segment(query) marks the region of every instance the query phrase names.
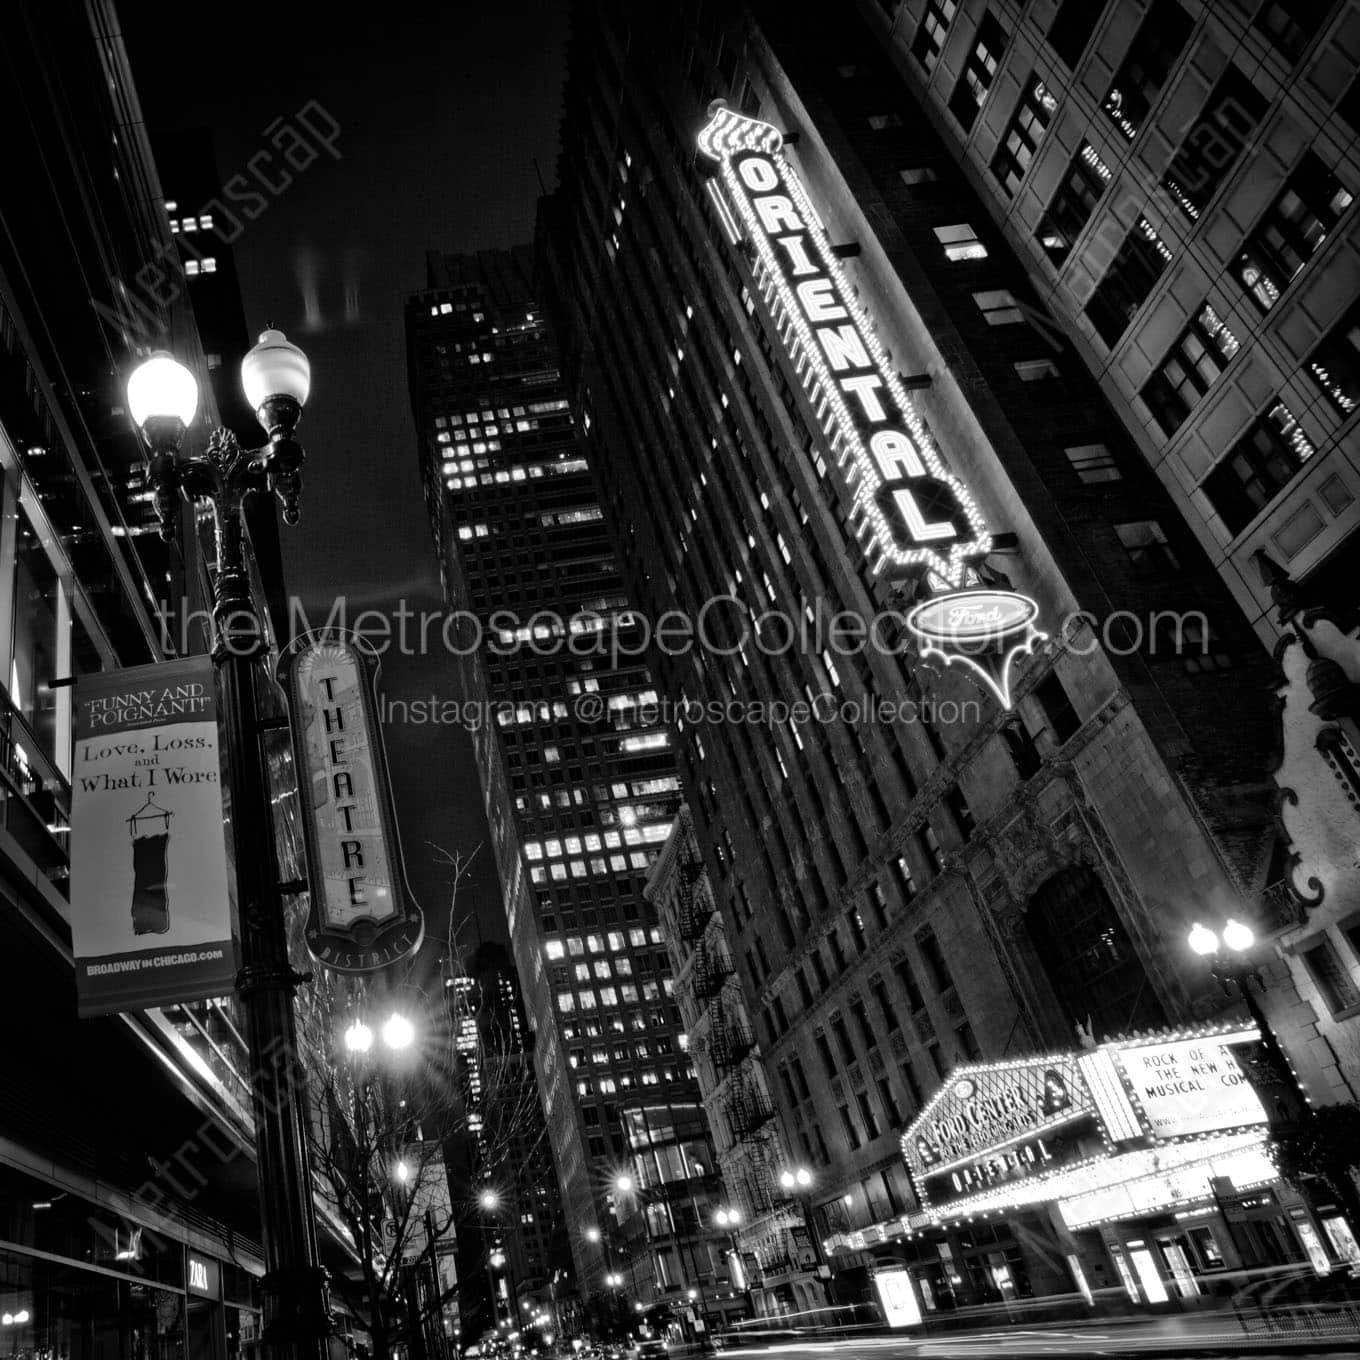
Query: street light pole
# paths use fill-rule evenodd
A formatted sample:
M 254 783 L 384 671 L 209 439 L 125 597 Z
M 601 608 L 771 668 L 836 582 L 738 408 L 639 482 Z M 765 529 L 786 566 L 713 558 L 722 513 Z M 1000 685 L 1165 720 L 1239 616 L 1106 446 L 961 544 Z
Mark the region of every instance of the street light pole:
M 1188 942 L 1194 952 L 1209 959 L 1211 972 L 1228 996 L 1235 985 L 1257 1030 L 1273 1084 L 1284 1090 L 1286 1099 L 1276 1102 L 1276 1111 L 1268 1111 L 1272 1123 L 1305 1117 L 1310 1107 L 1310 1101 L 1280 1043 L 1251 984 L 1264 992 L 1265 982 L 1260 970 L 1251 961 L 1250 952 L 1256 942 L 1254 932 L 1243 923 L 1229 918 L 1219 934 L 1197 923 L 1189 933 Z
M 715 1221 L 718 1227 L 725 1230 L 729 1241 L 728 1254 L 733 1264 L 729 1267 L 729 1281 L 734 1267 L 741 1267 L 742 1293 L 748 1317 L 753 1314 L 751 1293 L 744 1263 L 741 1258 L 738 1230 L 742 1221 L 741 1211 L 736 1208 L 719 1207 L 715 1212 Z
M 153 355 L 132 374 L 128 386 L 129 407 L 149 450 L 149 479 L 164 540 L 173 542 L 180 494 L 192 504 L 209 503 L 215 528 L 213 661 L 220 681 L 242 963 L 235 987 L 243 1005 L 249 1055 L 264 1256 L 262 1342 L 274 1360 L 318 1360 L 326 1355 L 331 1323 L 327 1276 L 319 1261 L 309 1165 L 305 1077 L 298 1048 L 293 1000 L 301 976 L 291 965 L 277 879 L 269 786 L 261 748 L 256 685 L 258 663 L 267 646 L 251 593 L 244 544 L 244 505 L 249 495 L 277 493 L 287 525 L 298 523 L 303 451 L 294 436 L 311 383 L 306 356 L 277 330 L 267 329 L 241 363 L 242 386 L 270 440 L 261 449 L 243 450 L 230 430 L 214 430 L 204 454 L 180 458 L 180 444 L 197 407 L 197 385 L 191 373 L 167 354 Z

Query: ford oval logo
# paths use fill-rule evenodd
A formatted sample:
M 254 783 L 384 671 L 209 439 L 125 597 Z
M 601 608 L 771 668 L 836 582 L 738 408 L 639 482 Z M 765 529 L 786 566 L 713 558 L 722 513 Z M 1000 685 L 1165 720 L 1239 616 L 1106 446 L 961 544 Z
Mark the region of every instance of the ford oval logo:
M 952 592 L 930 599 L 914 607 L 907 616 L 908 626 L 916 633 L 935 642 L 976 643 L 1003 639 L 1024 629 L 1036 619 L 1039 611 L 1034 599 L 1011 592 L 987 589 Z

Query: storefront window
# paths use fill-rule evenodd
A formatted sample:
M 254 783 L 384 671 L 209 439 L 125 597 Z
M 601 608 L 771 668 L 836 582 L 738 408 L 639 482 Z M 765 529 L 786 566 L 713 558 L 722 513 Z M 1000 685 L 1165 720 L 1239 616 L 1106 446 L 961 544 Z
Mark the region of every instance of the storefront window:
M 69 1264 L 0 1251 L 0 1309 L 13 1320 L 4 1339 L 14 1360 L 37 1360 L 41 1357 L 59 1357 L 69 1360 L 184 1360 L 184 1300 L 182 1294 L 144 1281 L 95 1273 Z

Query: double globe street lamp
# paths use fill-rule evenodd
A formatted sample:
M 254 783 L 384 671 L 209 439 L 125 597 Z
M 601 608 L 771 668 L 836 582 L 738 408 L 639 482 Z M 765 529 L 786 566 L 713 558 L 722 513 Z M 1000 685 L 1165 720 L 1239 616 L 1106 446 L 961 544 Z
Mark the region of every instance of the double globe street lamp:
M 277 495 L 287 524 L 297 524 L 304 452 L 294 435 L 310 390 L 310 364 L 302 351 L 271 327 L 241 361 L 241 386 L 269 440 L 259 449 L 245 450 L 225 428 L 213 431 L 203 452 L 181 456 L 181 444 L 198 408 L 198 387 L 193 374 L 165 351 L 153 354 L 133 371 L 127 385 L 128 407 L 149 451 L 148 478 L 163 539 L 173 542 L 180 499 L 211 506 L 215 530 L 213 651 L 222 702 L 234 862 L 240 925 L 240 964 L 235 988 L 242 1002 L 249 1053 L 264 1256 L 262 1340 L 266 1353 L 280 1360 L 324 1360 L 331 1323 L 326 1274 L 319 1262 L 307 1147 L 308 1111 L 292 1001 L 301 977 L 290 964 L 275 861 L 270 795 L 257 708 L 256 667 L 267 646 L 250 588 L 245 549 L 244 503 L 254 494 Z
M 1186 941 L 1194 953 L 1209 960 L 1212 973 L 1228 997 L 1237 989 L 1259 1034 L 1266 1082 L 1282 1095 L 1271 1095 L 1275 1108 L 1268 1111 L 1272 1123 L 1306 1117 L 1310 1102 L 1265 1013 L 1257 993 L 1264 992 L 1266 984 L 1261 970 L 1251 957 L 1257 938 L 1250 926 L 1230 917 L 1217 932 L 1199 923 L 1193 924 Z

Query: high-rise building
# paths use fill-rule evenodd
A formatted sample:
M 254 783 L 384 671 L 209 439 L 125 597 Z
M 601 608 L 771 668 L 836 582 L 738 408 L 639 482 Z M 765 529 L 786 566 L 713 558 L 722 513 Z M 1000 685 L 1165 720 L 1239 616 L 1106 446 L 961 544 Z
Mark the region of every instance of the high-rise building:
M 606 1269 L 607 1196 L 628 1155 L 618 1106 L 632 1093 L 655 1087 L 696 1098 L 662 934 L 641 892 L 646 874 L 679 802 L 672 739 L 651 708 L 655 699 L 586 461 L 581 457 L 551 334 L 532 289 L 530 249 L 429 257 L 428 287 L 407 304 L 409 376 L 429 512 L 447 599 L 461 631 L 448 630 L 451 670 L 464 705 L 478 705 L 473 736 L 516 967 L 535 1041 L 534 1054 L 580 1289 L 596 1289 Z
M 711 1100 L 721 1164 L 743 1212 L 761 1311 L 799 1310 L 826 1302 L 820 1268 L 828 1251 L 840 1300 L 868 1298 L 874 1247 L 911 1259 L 925 1306 L 1074 1290 L 1077 1268 L 1116 1286 L 1139 1215 L 1072 1240 L 1063 1221 L 1025 1197 L 976 1228 L 965 1211 L 927 1213 L 907 1174 L 899 1139 L 956 1067 L 1073 1048 L 1137 1030 L 1192 1024 L 1226 1004 L 1185 937 L 1196 918 L 1247 917 L 1260 933 L 1279 928 L 1285 858 L 1271 818 L 1267 656 L 1211 557 L 1041 297 L 952 148 L 920 113 L 898 54 L 853 10 L 815 3 L 731 7 L 678 4 L 575 6 L 558 190 L 540 215 L 540 250 L 570 398 L 632 602 L 654 621 L 678 610 L 695 642 L 651 653 L 659 690 L 677 706 L 676 755 L 779 1115 L 782 1195 L 772 1207 L 740 1128 Z M 893 562 L 937 562 L 928 545 L 975 510 L 994 535 L 971 558 L 974 587 L 1034 601 L 1045 639 L 1013 660 L 1008 694 L 915 644 L 903 614 L 932 597 L 941 569 L 895 571 Z M 1271 963 L 1270 1011 L 1317 1100 L 1347 1099 L 1350 1088 L 1287 968 Z M 1110 335 L 1143 281 L 1180 277 L 1166 231 L 1136 214 L 1114 240 L 1101 321 Z M 948 116 L 964 122 L 994 84 L 1007 28 L 978 4 L 979 37 L 957 40 Z M 1083 118 L 1070 127 L 1026 67 L 1011 82 L 1038 110 L 1021 128 L 1033 140 L 1051 119 L 1080 170 Z M 1234 1240 L 1205 1176 L 1185 1259 Z M 932 58 L 958 6 L 931 0 L 914 41 Z M 1269 1210 L 1283 1253 L 1302 1253 L 1280 1189 Z M 967 489 L 942 495 L 940 466 Z
M 448 1150 L 453 1196 L 462 1220 L 457 1252 L 463 1330 L 473 1340 L 496 1321 L 492 1297 L 498 1277 L 489 1267 L 490 1253 L 499 1245 L 509 1261 L 506 1292 L 518 1317 L 523 1299 L 536 1300 L 552 1307 L 570 1291 L 570 1279 L 560 1275 L 567 1256 L 565 1224 L 533 1063 L 533 1034 L 527 1025 L 512 962 L 504 947 L 488 942 L 478 945 L 458 971 L 445 982 L 468 1117 L 455 1146 Z M 517 1295 L 508 1293 L 511 1279 Z
M 1354 413 L 1360 403 L 1360 252 L 1353 201 L 1360 189 L 1360 78 L 1356 16 L 1338 4 L 1224 6 L 1163 0 L 1122 5 L 1072 0 L 1033 6 L 1022 22 L 985 1 L 864 3 L 859 8 L 895 71 L 870 87 L 886 116 L 926 117 L 1026 271 L 1037 296 L 1111 403 L 1131 446 L 1154 468 L 1183 517 L 1282 667 L 1279 785 L 1293 888 L 1281 891 L 1275 945 L 1316 1019 L 1312 1044 L 1321 1063 L 1360 1072 L 1360 951 L 1352 917 L 1357 878 L 1348 845 L 1360 829 L 1356 701 L 1345 685 L 1360 674 L 1360 648 L 1346 623 L 1360 554 L 1360 481 Z M 875 128 L 876 151 L 889 161 L 909 151 L 911 135 L 901 126 Z

